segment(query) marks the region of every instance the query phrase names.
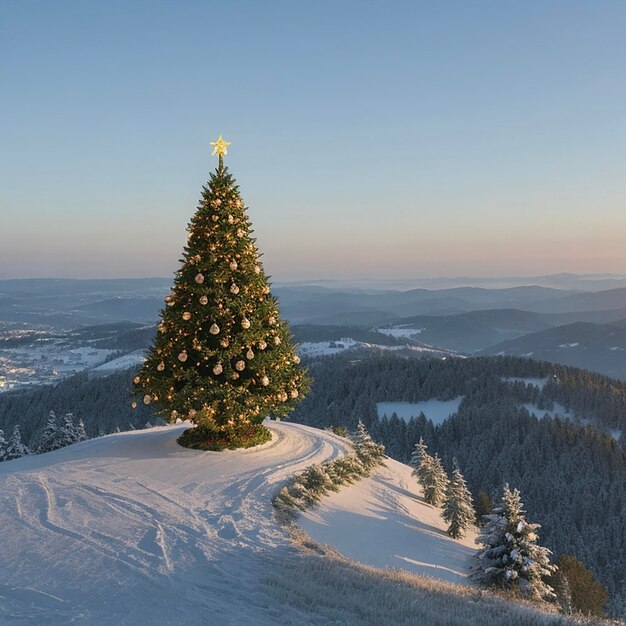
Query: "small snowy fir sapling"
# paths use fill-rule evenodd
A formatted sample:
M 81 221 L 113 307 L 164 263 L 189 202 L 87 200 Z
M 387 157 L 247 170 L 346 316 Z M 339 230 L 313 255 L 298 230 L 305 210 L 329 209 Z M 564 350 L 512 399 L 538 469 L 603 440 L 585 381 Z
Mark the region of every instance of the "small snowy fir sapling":
M 49 452 L 60 448 L 64 445 L 61 441 L 62 437 L 57 418 L 54 411 L 50 411 L 48 417 L 46 425 L 40 439 L 39 445 L 36 450 L 38 454 Z
M 426 502 L 434 506 L 439 506 L 443 503 L 448 482 L 447 475 L 437 454 L 433 457 L 428 456 L 424 458 L 424 462 L 418 471 L 418 479 L 421 477 L 422 486 L 424 491 L 424 498 Z
M 77 437 L 77 441 L 79 442 L 87 440 L 88 438 L 83 420 L 80 418 L 78 424 L 76 428 Z M 118 426 L 118 430 L 119 432 L 119 428 Z
M 549 557 L 551 553 L 547 548 L 537 545 L 537 530 L 540 526 L 526 521 L 520 494 L 516 488 L 512 491 L 505 483 L 501 500 L 486 517 L 487 521 L 476 540 L 483 548 L 478 551 L 472 573 L 472 578 L 478 582 L 507 589 L 519 588 L 522 592 L 537 599 L 542 598 L 555 599 L 555 592 L 543 579 L 557 572 L 557 567 L 550 563 Z
M 5 454 L 5 460 L 9 461 L 15 459 L 30 455 L 31 451 L 26 444 L 22 442 L 20 427 L 16 424 L 14 427 L 12 435 L 8 443 Z
M 453 471 L 445 492 L 445 500 L 443 508 L 443 519 L 450 524 L 447 532 L 450 537 L 458 539 L 463 537 L 468 529 L 475 523 L 475 513 L 472 502 L 472 497 L 467 487 L 465 480 L 457 466 Z
M 74 424 L 72 413 L 67 413 L 63 418 L 59 430 L 59 442 L 61 448 L 76 443 L 78 440 L 78 433 Z
M 357 426 L 357 430 L 352 439 L 354 450 L 359 459 L 368 470 L 381 463 L 384 456 L 384 445 L 375 443 L 365 428 L 363 422 L 359 420 Z

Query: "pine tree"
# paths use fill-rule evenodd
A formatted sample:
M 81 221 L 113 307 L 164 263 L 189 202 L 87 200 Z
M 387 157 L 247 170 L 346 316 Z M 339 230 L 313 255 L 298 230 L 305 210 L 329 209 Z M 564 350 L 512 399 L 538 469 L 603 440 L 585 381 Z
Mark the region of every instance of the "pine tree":
M 475 512 L 473 507 L 471 494 L 468 489 L 465 480 L 457 466 L 453 471 L 445 492 L 445 500 L 443 510 L 443 519 L 449 523 L 449 527 L 447 531 L 448 535 L 453 538 L 462 538 L 466 532 L 475 522 Z
M 437 454 L 433 457 L 425 457 L 424 467 L 419 466 L 423 474 L 423 482 L 424 498 L 426 502 L 434 506 L 440 506 L 444 500 L 446 490 L 448 482 L 447 475 Z
M 277 300 L 273 297 L 255 245 L 250 222 L 236 184 L 222 160 L 228 144 L 221 137 L 213 144 L 219 157 L 219 166 L 203 190 L 198 208 L 188 227 L 188 240 L 184 250 L 181 269 L 176 275 L 171 293 L 165 298 L 166 306 L 162 311 L 157 336 L 140 373 L 134 380 L 135 389 L 146 404 L 154 403 L 158 413 L 173 422 L 179 417 L 190 420 L 200 427 L 186 432 L 179 442 L 194 447 L 212 447 L 208 440 L 215 442 L 215 447 L 246 445 L 246 437 L 254 444 L 270 436 L 260 423 L 270 414 L 279 417 L 286 416 L 308 389 L 308 378 L 300 363 L 286 323 L 280 319 Z
M 412 475 L 417 476 L 422 459 L 427 453 L 427 447 L 421 436 L 419 440 L 415 445 L 415 447 L 412 453 L 409 464 L 413 469 Z
M 0 462 L 4 461 L 5 460 L 8 443 L 5 437 L 4 432 L 4 431 L 0 429 Z
M 84 422 L 81 417 L 76 428 L 77 441 L 79 442 L 87 440 L 88 438 L 86 431 Z M 119 433 L 119 425 L 117 428 Z
M 354 449 L 358 459 L 362 462 L 365 467 L 369 469 L 379 464 L 383 460 L 385 447 L 383 445 L 375 443 L 367 431 L 362 421 L 358 420 L 357 429 L 352 438 Z
M 480 527 L 484 526 L 484 520 L 486 516 L 490 513 L 494 506 L 494 503 L 492 499 L 486 492 L 481 490 L 478 493 L 475 506 L 476 512 L 476 525 Z
M 485 546 L 478 552 L 471 577 L 484 584 L 498 586 L 507 589 L 519 588 L 523 592 L 533 597 L 555 599 L 553 588 L 545 582 L 545 578 L 556 572 L 558 568 L 549 561 L 550 550 L 537 545 L 537 530 L 540 526 L 526 521 L 520 494 L 517 489 L 511 491 L 508 484 L 504 485 L 501 502 L 494 507 L 475 542 Z
M 7 461 L 20 458 L 31 454 L 31 450 L 22 441 L 20 428 L 18 424 L 16 424 L 13 429 L 13 433 L 8 443 L 5 454 L 5 460 Z
M 48 417 L 46 425 L 39 441 L 39 444 L 36 450 L 38 454 L 49 452 L 63 447 L 61 440 L 62 439 L 57 418 L 54 411 L 50 411 Z
M 58 433 L 59 447 L 63 447 L 74 444 L 78 441 L 78 433 L 73 421 L 73 413 L 67 413 L 63 418 Z
M 609 598 L 607 591 L 601 583 L 594 578 L 592 573 L 578 559 L 570 555 L 563 555 L 558 562 L 558 570 L 554 577 L 554 583 L 559 601 L 565 612 L 578 611 L 587 615 L 604 616 L 604 606 Z M 569 596 L 563 590 L 569 592 Z

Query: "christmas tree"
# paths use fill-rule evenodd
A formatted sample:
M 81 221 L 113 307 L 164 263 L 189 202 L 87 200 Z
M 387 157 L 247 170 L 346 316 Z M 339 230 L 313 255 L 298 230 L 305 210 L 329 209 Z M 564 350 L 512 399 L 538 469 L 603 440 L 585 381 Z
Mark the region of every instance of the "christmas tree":
M 537 530 L 540 526 L 526 521 L 520 493 L 517 489 L 511 491 L 507 483 L 503 489 L 502 501 L 493 508 L 492 512 L 487 517 L 487 521 L 476 541 L 484 546 L 477 554 L 472 576 L 477 581 L 489 585 L 499 586 L 507 589 L 518 588 L 523 592 L 537 598 L 555 599 L 554 591 L 544 579 L 555 573 L 558 568 L 549 562 L 550 550 L 537 544 Z
M 188 227 L 188 241 L 184 249 L 181 268 L 176 275 L 171 292 L 166 298 L 157 333 L 142 370 L 134 379 L 135 389 L 146 404 L 154 403 L 158 413 L 170 420 L 188 419 L 198 426 L 185 432 L 179 441 L 183 445 L 208 449 L 249 446 L 268 440 L 271 435 L 260 423 L 270 414 L 280 417 L 286 416 L 308 389 L 309 381 L 297 355 L 286 323 L 280 319 L 277 302 L 273 297 L 256 248 L 249 220 L 235 181 L 222 162 L 230 142 L 223 141 L 221 136 L 211 144 L 219 158 L 218 167 L 203 190 L 199 206 Z

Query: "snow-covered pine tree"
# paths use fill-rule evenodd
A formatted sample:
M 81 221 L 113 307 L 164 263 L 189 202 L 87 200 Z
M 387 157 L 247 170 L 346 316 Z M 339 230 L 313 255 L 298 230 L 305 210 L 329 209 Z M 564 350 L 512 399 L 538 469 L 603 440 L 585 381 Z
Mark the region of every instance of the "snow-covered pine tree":
M 84 441 L 88 439 L 88 437 L 86 431 L 84 421 L 80 418 L 78 424 L 76 428 L 77 438 L 78 443 L 79 442 Z M 118 433 L 119 431 L 119 425 L 118 427 Z
M 526 521 L 520 493 L 517 489 L 511 491 L 508 484 L 504 484 L 502 499 L 486 517 L 488 520 L 475 541 L 484 547 L 478 551 L 472 570 L 472 578 L 478 582 L 491 586 L 497 586 L 507 589 L 517 588 L 527 595 L 537 598 L 555 599 L 555 593 L 551 586 L 543 580 L 556 572 L 558 568 L 549 562 L 550 550 L 537 544 L 537 530 L 540 526 Z
M 5 459 L 8 443 L 5 437 L 4 433 L 2 429 L 0 429 L 0 462 L 4 461 Z
M 5 460 L 8 461 L 30 455 L 31 451 L 27 445 L 22 442 L 20 427 L 17 423 L 13 429 L 12 435 L 9 440 L 5 454 Z
M 445 492 L 445 499 L 443 509 L 443 519 L 450 524 L 447 531 L 448 535 L 453 538 L 462 538 L 468 529 L 475 524 L 475 512 L 473 507 L 471 494 L 467 487 L 465 480 L 457 466 L 453 471 Z
M 409 464 L 413 469 L 412 475 L 417 476 L 422 459 L 427 453 L 427 447 L 421 436 L 419 440 L 415 445 L 415 447 L 412 453 Z
M 375 443 L 367 431 L 362 421 L 358 420 L 357 429 L 352 438 L 354 450 L 357 456 L 364 466 L 368 469 L 380 464 L 384 456 L 384 445 Z
M 68 413 L 63 416 L 59 431 L 59 447 L 63 447 L 74 444 L 78 441 L 78 433 L 73 420 L 73 413 Z
M 448 478 L 440 459 L 436 453 L 434 457 L 424 457 L 424 463 L 418 471 L 418 479 L 421 477 L 425 501 L 434 506 L 439 506 L 443 503 L 448 482 Z
M 235 181 L 223 164 L 228 144 L 220 138 L 213 144 L 220 164 L 203 191 L 199 206 L 188 227 L 188 240 L 184 250 L 182 266 L 176 275 L 171 293 L 166 297 L 156 338 L 141 371 L 134 379 L 135 390 L 146 404 L 154 404 L 159 414 L 172 421 L 180 417 L 197 424 L 178 439 L 182 445 L 204 449 L 246 447 L 267 441 L 271 435 L 261 422 L 271 414 L 278 417 L 286 416 L 308 389 L 308 377 L 302 368 L 286 322 L 281 320 L 276 299 L 271 294 L 268 279 L 261 264 L 246 209 Z
M 39 440 L 39 444 L 36 450 L 38 454 L 49 452 L 63 447 L 61 440 L 61 435 L 58 420 L 53 410 L 48 415 L 46 426 Z

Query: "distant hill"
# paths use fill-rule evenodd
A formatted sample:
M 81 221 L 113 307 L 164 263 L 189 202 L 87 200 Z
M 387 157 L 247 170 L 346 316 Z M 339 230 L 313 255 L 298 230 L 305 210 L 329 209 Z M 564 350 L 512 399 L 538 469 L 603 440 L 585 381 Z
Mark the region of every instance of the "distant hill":
M 584 322 L 578 322 L 525 335 L 509 341 L 502 342 L 482 351 L 482 353 L 495 355 L 502 354 L 531 357 L 535 359 L 564 364 L 596 371 L 615 378 L 626 379 L 626 329 L 615 325 L 595 324 Z

